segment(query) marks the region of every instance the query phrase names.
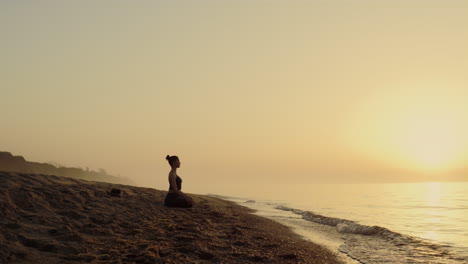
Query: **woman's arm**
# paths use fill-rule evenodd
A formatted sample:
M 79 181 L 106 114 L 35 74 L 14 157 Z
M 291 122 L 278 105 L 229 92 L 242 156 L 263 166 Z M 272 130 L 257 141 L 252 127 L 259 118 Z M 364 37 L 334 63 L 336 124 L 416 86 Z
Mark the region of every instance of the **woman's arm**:
M 176 179 L 176 175 L 175 174 L 171 172 L 170 174 L 169 172 L 169 177 L 170 189 L 176 193 L 179 194 L 181 193 L 181 191 L 177 189 Z

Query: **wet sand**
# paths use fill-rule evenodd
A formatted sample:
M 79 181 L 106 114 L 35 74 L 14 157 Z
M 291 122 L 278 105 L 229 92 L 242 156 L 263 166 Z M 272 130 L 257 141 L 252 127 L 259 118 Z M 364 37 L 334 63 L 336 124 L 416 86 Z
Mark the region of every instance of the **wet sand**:
M 94 182 L 54 176 L 0 172 L 0 263 L 331 263 L 340 263 L 335 254 L 321 246 L 302 239 L 287 227 L 271 220 L 252 214 L 252 210 L 234 203 L 216 198 L 199 195 L 192 195 L 196 204 L 192 209 L 167 208 L 162 204 L 167 191 L 123 185 Z

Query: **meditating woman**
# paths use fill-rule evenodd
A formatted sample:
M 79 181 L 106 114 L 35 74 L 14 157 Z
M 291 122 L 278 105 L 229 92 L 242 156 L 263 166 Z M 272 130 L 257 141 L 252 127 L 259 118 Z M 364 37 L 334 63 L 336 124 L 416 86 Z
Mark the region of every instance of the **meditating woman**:
M 185 194 L 181 191 L 182 185 L 182 180 L 177 174 L 177 168 L 180 168 L 181 163 L 177 156 L 172 156 L 166 155 L 166 159 L 171 167 L 171 171 L 169 173 L 169 190 L 164 203 L 166 206 L 175 207 L 189 208 L 193 206 L 193 200 L 189 196 Z

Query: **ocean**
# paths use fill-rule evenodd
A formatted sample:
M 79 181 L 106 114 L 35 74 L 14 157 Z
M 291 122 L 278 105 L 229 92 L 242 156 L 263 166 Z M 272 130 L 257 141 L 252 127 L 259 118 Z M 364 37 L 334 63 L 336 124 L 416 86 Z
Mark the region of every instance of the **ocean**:
M 257 210 L 257 214 L 274 220 L 292 227 L 294 231 L 312 241 L 320 243 L 343 254 L 354 263 L 468 263 L 468 183 L 444 183 L 435 182 L 431 183 L 369 184 L 336 184 L 282 185 L 263 186 L 258 192 L 245 192 L 241 195 L 222 196 L 222 198 L 234 201 L 240 204 Z

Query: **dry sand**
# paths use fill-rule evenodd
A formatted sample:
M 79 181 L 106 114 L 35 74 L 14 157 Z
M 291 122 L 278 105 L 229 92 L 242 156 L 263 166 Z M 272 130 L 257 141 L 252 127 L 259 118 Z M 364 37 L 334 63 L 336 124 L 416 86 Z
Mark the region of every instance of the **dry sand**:
M 105 183 L 101 183 L 54 176 L 0 172 L 0 263 L 257 263 L 340 263 L 334 254 L 323 247 L 302 239 L 285 226 L 268 219 L 251 214 L 251 210 L 228 201 L 200 195 L 191 195 L 196 203 L 192 209 L 167 208 L 162 203 L 167 192 L 153 189 Z M 119 189 L 121 194 L 113 193 L 111 189 Z

